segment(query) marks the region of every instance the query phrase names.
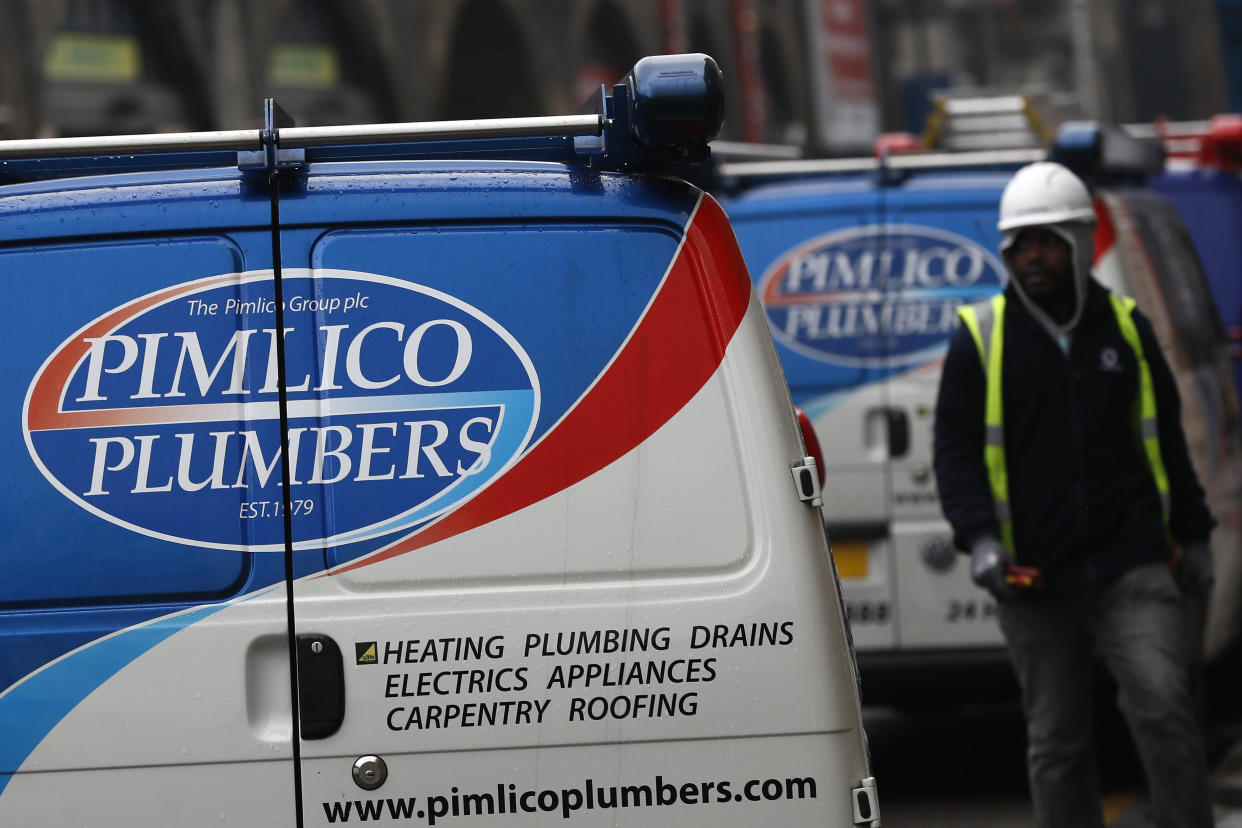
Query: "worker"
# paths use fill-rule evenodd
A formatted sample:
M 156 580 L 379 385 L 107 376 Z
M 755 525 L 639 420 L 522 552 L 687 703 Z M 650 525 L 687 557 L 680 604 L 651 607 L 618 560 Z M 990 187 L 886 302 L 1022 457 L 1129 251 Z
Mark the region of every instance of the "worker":
M 1187 595 L 1202 599 L 1215 580 L 1207 544 L 1214 522 L 1189 458 L 1176 386 L 1150 324 L 1132 300 L 1110 292 L 1092 277 L 1094 206 L 1086 184 L 1062 165 L 1041 161 L 1019 169 L 1002 193 L 998 225 L 1009 282 L 1000 296 L 959 310 L 962 323 L 951 339 L 940 382 L 934 431 L 935 470 L 941 502 L 959 548 L 969 552 L 972 579 L 996 596 L 1001 627 L 1022 693 L 1028 740 L 1027 766 L 1036 824 L 1042 828 L 1104 828 L 1092 730 L 1093 666 L 1097 653 L 1117 683 L 1119 704 L 1145 771 L 1152 818 L 1163 828 L 1213 825 L 1204 746 L 1191 689 L 1184 603 Z

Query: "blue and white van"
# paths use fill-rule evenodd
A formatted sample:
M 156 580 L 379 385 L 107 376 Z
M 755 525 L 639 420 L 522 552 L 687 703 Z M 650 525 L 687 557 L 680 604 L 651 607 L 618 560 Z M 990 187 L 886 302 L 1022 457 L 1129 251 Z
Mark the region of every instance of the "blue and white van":
M 334 128 L 290 127 L 271 104 L 261 131 L 0 142 L 0 257 L 8 351 L 0 391 L 4 578 L 0 584 L 0 824 L 28 828 L 169 826 L 486 825 L 878 825 L 848 631 L 819 513 L 814 472 L 758 301 L 724 212 L 709 195 L 659 171 L 703 156 L 721 121 L 719 72 L 707 56 L 646 59 L 586 116 Z
M 1242 115 L 1224 114 L 1205 122 L 1161 124 L 1158 129 L 1127 125 L 1129 133 L 1160 139 L 1167 156 L 1162 169 L 1146 178 L 1147 186 L 1176 212 L 1178 219 L 1167 220 L 1133 219 L 1125 223 L 1152 240 L 1145 249 L 1161 251 L 1149 257 L 1155 273 L 1164 274 L 1186 268 L 1162 265 L 1192 255 L 1201 264 L 1202 280 L 1160 278 L 1151 282 L 1159 286 L 1155 294 L 1176 299 L 1158 303 L 1169 311 L 1152 319 L 1162 336 L 1175 343 L 1183 365 L 1193 364 L 1194 370 L 1180 372 L 1182 397 L 1191 401 L 1186 422 L 1189 441 L 1205 460 L 1199 472 L 1215 478 L 1219 483 L 1207 487 L 1214 513 L 1233 517 L 1235 497 L 1223 493 L 1238 490 L 1242 467 L 1232 446 L 1242 439 L 1239 409 L 1242 403 L 1242 175 Z M 1209 614 L 1205 652 L 1212 661 L 1211 679 L 1221 698 L 1235 698 L 1240 689 L 1242 643 L 1235 631 L 1241 623 L 1239 600 L 1227 601 L 1223 590 L 1215 590 L 1213 611 Z M 1222 548 L 1215 562 L 1236 597 L 1242 561 L 1237 540 L 1230 555 Z M 1232 372 L 1234 394 L 1223 393 L 1219 375 Z M 1233 521 L 1222 528 L 1237 539 L 1242 533 Z M 1229 351 L 1225 356 L 1218 347 L 1223 328 Z
M 1163 170 L 1149 178 L 1149 186 L 1167 199 L 1179 212 L 1192 239 L 1229 341 L 1235 370 L 1235 384 L 1242 388 L 1242 235 L 1242 149 L 1242 115 L 1226 114 L 1213 117 L 1210 121 L 1153 125 L 1126 125 L 1130 132 L 1160 139 L 1167 152 L 1167 162 Z
M 877 158 L 742 162 L 720 164 L 717 189 L 734 226 L 768 318 L 795 403 L 810 417 L 825 451 L 824 515 L 839 571 L 862 673 L 864 701 L 914 704 L 1015 691 L 990 597 L 972 583 L 942 515 L 932 470 L 932 419 L 941 363 L 959 306 L 1000 291 L 1007 276 L 998 255 L 997 209 L 1003 188 L 1019 165 L 1046 158 L 1046 150 L 1032 149 L 882 155 Z M 1238 552 L 1242 545 L 1242 446 L 1225 341 L 1188 239 L 1172 207 L 1142 183 L 1145 153 L 1112 132 L 1084 126 L 1063 132 L 1054 152 L 1094 185 L 1101 229 L 1097 236 L 1097 275 L 1110 287 L 1136 297 L 1168 349 L 1180 387 L 1192 454 L 1221 526 L 1212 538 L 1219 579 L 1204 647 L 1213 656 L 1237 635 Z M 1173 319 L 1189 320 L 1207 313 L 1191 339 L 1179 334 Z

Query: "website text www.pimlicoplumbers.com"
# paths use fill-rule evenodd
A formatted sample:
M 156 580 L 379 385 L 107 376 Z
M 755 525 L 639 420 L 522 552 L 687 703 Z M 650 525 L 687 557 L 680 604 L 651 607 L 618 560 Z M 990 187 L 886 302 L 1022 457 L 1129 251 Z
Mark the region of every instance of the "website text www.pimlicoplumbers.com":
M 334 824 L 386 821 L 416 821 L 430 825 L 467 817 L 556 813 L 566 820 L 583 811 L 640 808 L 655 808 L 685 805 L 715 805 L 812 799 L 818 795 L 814 777 L 754 779 L 738 784 L 726 780 L 673 783 L 657 775 L 652 783 L 633 785 L 600 785 L 587 778 L 580 786 L 555 789 L 519 789 L 513 784 L 498 784 L 493 791 L 464 793 L 454 786 L 447 795 L 430 795 L 421 800 L 416 797 L 343 800 L 322 803 L 327 823 Z

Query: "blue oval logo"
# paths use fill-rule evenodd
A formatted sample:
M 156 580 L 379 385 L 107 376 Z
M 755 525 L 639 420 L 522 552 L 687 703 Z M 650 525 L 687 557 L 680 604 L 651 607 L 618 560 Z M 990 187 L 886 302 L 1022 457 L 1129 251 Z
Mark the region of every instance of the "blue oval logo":
M 920 363 L 938 354 L 957 323 L 957 307 L 997 293 L 1006 281 L 1003 265 L 992 253 L 965 237 L 932 227 L 892 224 L 851 227 L 811 239 L 781 255 L 760 278 L 760 293 L 775 339 L 796 352 L 816 360 L 854 367 L 888 367 Z
M 450 508 L 494 479 L 525 449 L 539 414 L 539 383 L 532 362 L 520 344 L 494 319 L 452 296 L 404 280 L 352 271 L 287 269 L 283 274 L 284 330 L 278 342 L 271 271 L 224 275 L 173 286 L 102 314 L 64 342 L 42 366 L 27 392 L 24 426 L 28 450 L 45 477 L 71 500 L 107 521 L 153 537 L 213 548 L 273 551 L 284 547 L 283 463 L 287 460 L 295 548 L 352 543 L 411 528 Z M 282 455 L 279 396 L 281 343 L 284 351 L 288 458 Z

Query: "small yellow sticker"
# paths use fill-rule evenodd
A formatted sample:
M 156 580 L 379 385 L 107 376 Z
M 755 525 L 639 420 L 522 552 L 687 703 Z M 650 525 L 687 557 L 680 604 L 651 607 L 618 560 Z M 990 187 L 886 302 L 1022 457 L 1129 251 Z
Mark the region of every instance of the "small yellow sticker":
M 360 665 L 365 664 L 373 664 L 377 663 L 377 642 L 364 642 L 355 644 L 356 654 L 356 663 Z

